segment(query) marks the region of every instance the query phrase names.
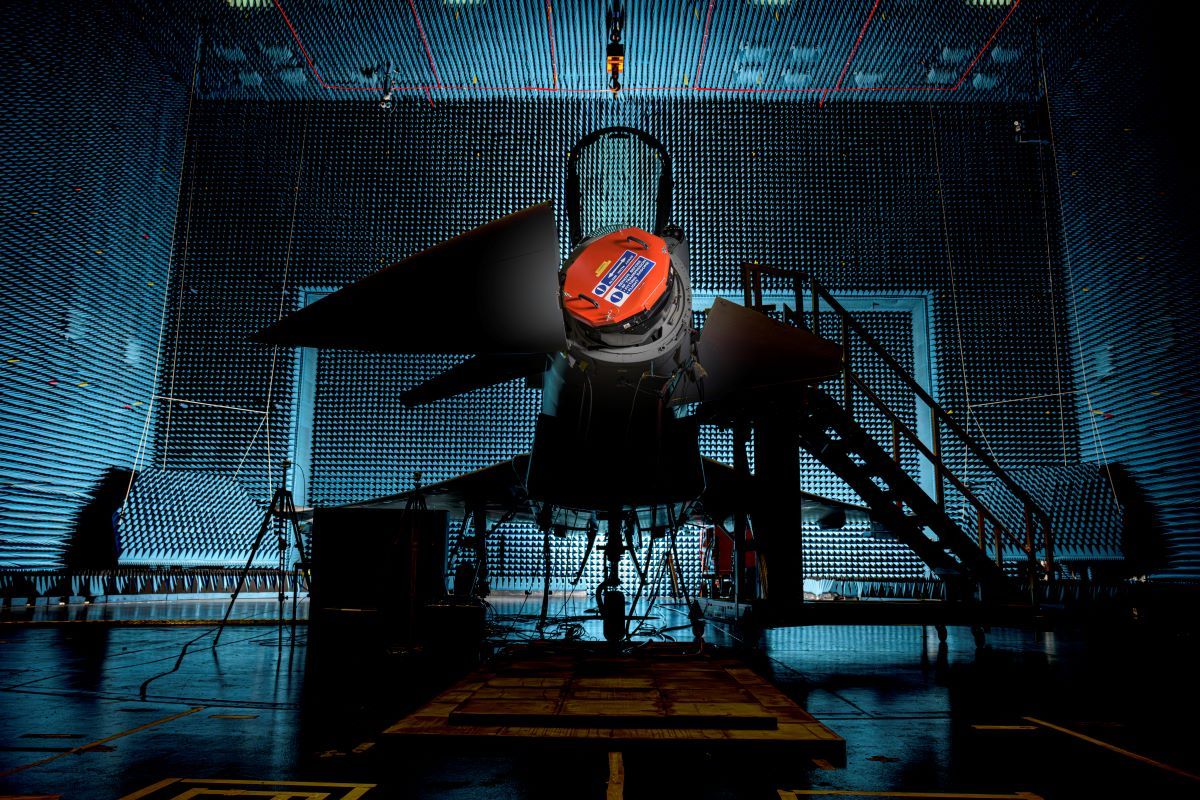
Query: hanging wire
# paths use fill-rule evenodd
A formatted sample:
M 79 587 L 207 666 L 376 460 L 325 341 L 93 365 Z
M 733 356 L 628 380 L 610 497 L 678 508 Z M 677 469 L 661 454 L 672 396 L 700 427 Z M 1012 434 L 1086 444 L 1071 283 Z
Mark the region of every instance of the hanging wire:
M 1047 190 L 1044 154 L 1039 144 L 1037 154 L 1041 203 L 1049 296 L 1049 315 L 1054 352 L 1056 385 L 1063 462 L 1064 466 L 1069 464 L 1067 441 L 1063 380 L 1063 372 L 1061 361 L 1057 313 L 1057 294 L 1054 275 L 1049 217 L 1047 203 Z
M 189 187 L 183 247 L 180 263 L 178 299 L 175 308 L 174 321 L 175 329 L 168 395 L 175 396 L 178 358 L 184 308 L 183 300 L 186 287 L 187 269 L 195 185 L 194 180 Z M 174 403 L 168 401 L 163 444 L 162 463 L 163 469 L 168 466 L 169 445 Z
M 293 188 L 293 200 L 289 226 L 282 279 L 276 321 L 282 320 L 287 297 L 288 282 L 294 243 L 295 225 L 300 195 L 301 182 L 306 161 L 307 145 L 307 136 L 312 113 L 311 103 L 307 108 L 302 133 L 299 157 Z M 273 345 L 271 364 L 268 376 L 267 390 L 265 402 L 265 428 L 267 467 L 266 474 L 266 490 L 269 494 L 272 490 L 272 453 L 270 429 L 270 417 L 280 345 Z
M 930 135 L 934 153 L 947 268 L 950 284 L 955 323 L 961 377 L 967 414 L 967 431 L 974 415 L 982 439 L 994 461 L 995 455 L 977 414 L 973 413 L 966 366 L 964 342 L 955 271 L 952 254 L 951 239 L 945 200 L 943 175 L 940 160 L 940 149 L 938 144 L 932 103 L 928 107 Z M 966 472 L 969 456 L 969 448 L 963 447 L 963 471 Z
M 1121 502 L 1108 462 L 1105 443 L 1095 419 L 1096 415 L 1090 393 L 1087 364 L 1085 359 L 1081 337 L 1076 335 L 1076 343 L 1082 387 L 1093 439 L 1100 455 L 1100 460 L 1115 501 Z M 1045 64 L 1043 44 L 1039 36 L 1037 40 L 1038 60 L 1044 93 L 1048 132 L 1059 210 L 1059 218 L 1062 219 L 1065 213 L 1062 192 L 1061 172 L 1058 165 L 1057 147 L 1051 110 L 1049 86 Z M 1068 294 L 1071 314 L 1074 319 L 1076 332 L 1081 329 L 1071 249 L 1065 236 L 1062 243 L 1067 279 L 1073 290 Z
M 134 481 L 148 447 L 149 435 L 154 409 L 154 401 L 158 391 L 158 383 L 162 360 L 163 343 L 171 294 L 169 289 L 170 283 L 171 261 L 174 255 L 179 215 L 175 215 L 172 224 L 168 253 L 167 275 L 164 284 L 163 302 L 160 314 L 160 321 L 155 353 L 155 361 L 150 388 L 150 398 L 146 404 L 147 408 L 124 496 L 118 513 L 123 514 L 128 503 Z M 183 135 L 183 145 L 180 161 L 177 195 L 181 195 L 187 170 L 187 153 L 192 122 L 195 93 L 201 59 L 196 57 L 188 89 L 188 96 Z M 194 187 L 194 177 L 189 186 L 189 199 Z M 189 226 L 191 204 L 189 200 L 188 221 Z

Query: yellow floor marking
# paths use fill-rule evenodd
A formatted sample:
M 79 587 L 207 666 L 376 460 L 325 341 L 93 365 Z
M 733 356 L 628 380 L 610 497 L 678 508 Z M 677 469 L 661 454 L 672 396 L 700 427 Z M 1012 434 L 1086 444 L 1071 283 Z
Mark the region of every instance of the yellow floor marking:
M 1036 718 L 1024 717 L 1028 721 L 1040 726 L 1066 734 L 1081 740 L 1135 760 L 1194 781 L 1200 782 L 1200 776 L 1142 755 L 1064 727 L 1059 726 Z
M 347 793 L 339 796 L 338 800 L 357 800 L 367 793 L 370 789 L 375 788 L 377 784 L 322 782 L 317 782 L 282 780 L 278 781 L 258 780 L 212 779 L 183 779 L 181 783 L 210 785 L 269 786 L 278 786 L 316 788 L 333 788 L 350 789 Z
M 375 742 L 367 741 L 360 744 L 353 748 L 352 752 L 356 754 L 360 754 L 365 752 L 370 749 L 375 745 Z
M 377 785 L 373 783 L 327 783 L 323 781 L 245 781 L 240 778 L 224 777 L 187 777 L 178 779 L 180 783 L 214 783 L 220 786 L 262 786 L 294 786 L 311 787 L 321 789 L 373 789 Z
M 233 789 L 215 789 L 204 787 L 197 787 L 175 796 L 170 800 L 192 800 L 192 798 L 217 796 L 260 797 L 271 798 L 275 800 L 327 800 L 330 796 L 328 792 L 295 792 L 288 790 L 255 790 Z
M 1041 796 L 1028 792 L 1019 792 L 1012 794 L 978 793 L 901 792 L 884 792 L 818 789 L 808 790 L 781 790 L 777 791 L 781 800 L 795 800 L 801 796 L 883 797 L 888 798 L 934 798 L 944 800 L 1042 800 Z
M 829 760 L 818 758 L 813 758 L 812 763 L 819 768 L 823 770 L 834 770 L 835 768 Z
M 977 724 L 970 726 L 976 730 L 997 731 L 1022 731 L 1037 730 L 1037 726 L 1033 725 L 990 725 Z
M 156 783 L 124 796 L 119 800 L 139 800 L 165 787 L 178 782 L 180 778 L 166 778 Z
M 105 744 L 111 741 L 151 728 L 158 726 L 201 711 L 204 707 L 196 707 L 131 729 L 76 747 L 43 759 L 16 767 L 0 773 L 0 778 L 7 777 L 18 772 L 50 762 L 64 756 L 85 751 Z
M 190 785 L 194 787 L 171 796 L 169 800 L 189 800 L 196 797 L 219 796 L 269 797 L 281 800 L 360 800 L 376 784 L 295 781 L 284 780 L 193 779 L 167 778 L 119 799 L 122 800 L 140 800 L 174 784 Z M 339 789 L 350 790 L 344 793 L 338 792 L 308 791 L 313 789 Z M 256 790 L 236 787 L 271 787 Z
M 624 778 L 623 756 L 621 752 L 611 752 L 608 754 L 609 774 L 606 792 L 606 800 L 622 800 L 623 796 Z

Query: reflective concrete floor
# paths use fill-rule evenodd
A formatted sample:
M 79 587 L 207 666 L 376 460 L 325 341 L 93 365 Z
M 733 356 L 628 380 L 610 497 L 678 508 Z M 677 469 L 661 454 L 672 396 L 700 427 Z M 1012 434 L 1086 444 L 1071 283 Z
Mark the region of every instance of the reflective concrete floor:
M 314 631 L 242 626 L 226 629 L 215 649 L 208 626 L 128 627 L 74 623 L 55 626 L 0 625 L 0 795 L 60 795 L 65 798 L 120 798 L 158 784 L 145 798 L 226 796 L 241 791 L 269 797 L 604 798 L 610 769 L 605 748 L 547 752 L 454 752 L 441 743 L 434 749 L 398 749 L 381 740 L 379 732 L 454 677 L 417 653 L 374 646 L 366 635 L 349 628 L 329 637 Z M 847 741 L 847 763 L 842 769 L 800 760 L 763 763 L 750 758 L 726 759 L 697 750 L 660 755 L 624 754 L 623 797 L 750 798 L 864 796 L 1043 798 L 1200 798 L 1196 638 L 1182 633 L 1108 626 L 1097 630 L 992 630 L 985 649 L 977 651 L 969 630 L 953 628 L 941 649 L 935 631 L 918 627 L 792 627 L 769 632 L 749 656 L 760 670 Z M 658 608 L 651 624 L 665 628 L 685 621 L 676 610 Z M 511 620 L 500 628 L 513 639 L 528 635 L 528 624 Z M 251 781 L 335 783 L 342 786 L 291 788 Z M 169 779 L 243 781 L 247 783 L 168 783 Z M 736 644 L 716 630 L 712 638 Z

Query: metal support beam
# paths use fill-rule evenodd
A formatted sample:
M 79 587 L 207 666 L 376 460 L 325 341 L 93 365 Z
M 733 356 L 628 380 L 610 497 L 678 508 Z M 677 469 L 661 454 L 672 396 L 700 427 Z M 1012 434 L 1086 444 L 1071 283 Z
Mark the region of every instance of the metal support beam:
M 734 525 L 735 529 L 733 533 L 735 597 L 738 601 L 750 601 L 756 597 L 757 588 L 754 575 L 749 568 L 748 554 L 750 547 L 748 536 L 749 521 L 744 504 L 740 504 L 734 516 Z M 739 481 L 742 497 L 748 496 L 752 485 L 747 448 L 750 437 L 750 424 L 744 420 L 739 420 L 735 425 L 733 431 L 734 446 L 733 455 L 733 465 Z
M 763 580 L 760 595 L 768 602 L 771 614 L 784 613 L 798 608 L 803 603 L 802 521 L 800 487 L 799 444 L 799 425 L 796 409 L 776 408 L 759 416 L 754 427 L 755 469 L 752 514 L 757 552 Z

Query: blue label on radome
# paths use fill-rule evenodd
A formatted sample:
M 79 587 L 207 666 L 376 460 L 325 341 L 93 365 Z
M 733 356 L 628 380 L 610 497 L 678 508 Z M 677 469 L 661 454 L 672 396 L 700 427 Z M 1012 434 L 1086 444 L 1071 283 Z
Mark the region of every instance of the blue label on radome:
M 625 250 L 622 254 L 605 273 L 593 290 L 593 293 L 598 296 L 602 296 L 606 294 L 614 283 L 619 279 L 626 269 L 637 257 L 635 253 L 629 250 Z
M 654 267 L 655 262 L 644 257 L 638 257 L 631 267 L 623 274 L 607 299 L 612 305 L 621 306 L 630 294 L 634 292 Z

